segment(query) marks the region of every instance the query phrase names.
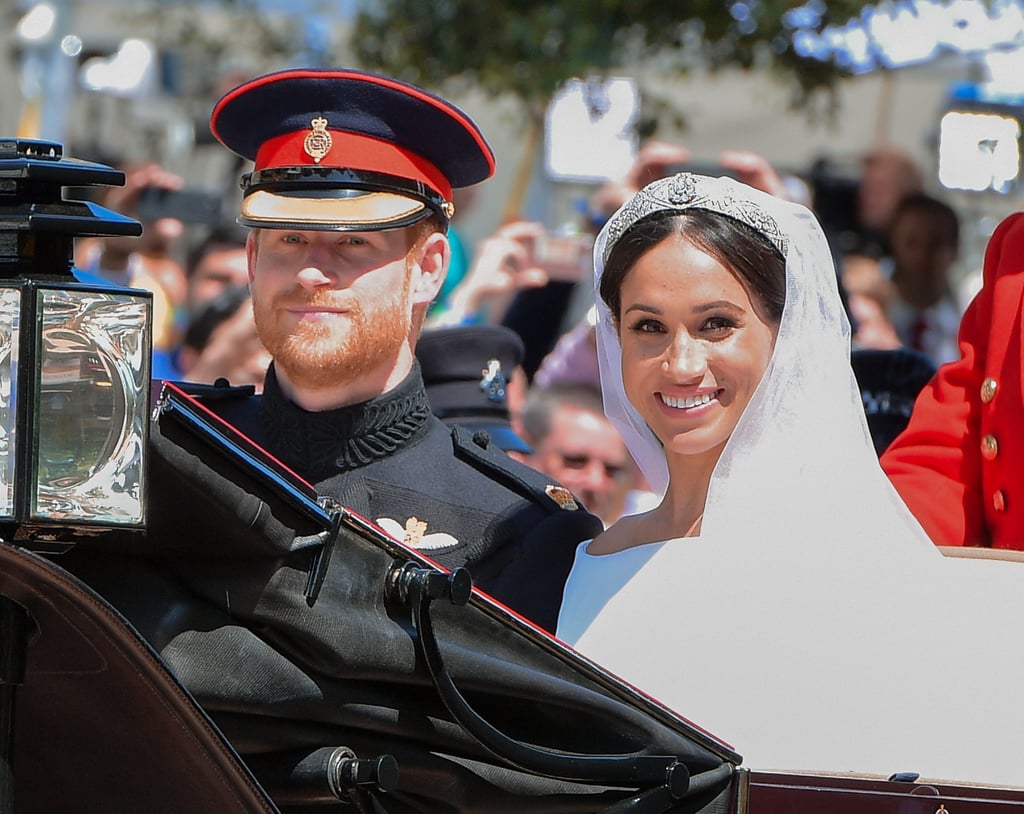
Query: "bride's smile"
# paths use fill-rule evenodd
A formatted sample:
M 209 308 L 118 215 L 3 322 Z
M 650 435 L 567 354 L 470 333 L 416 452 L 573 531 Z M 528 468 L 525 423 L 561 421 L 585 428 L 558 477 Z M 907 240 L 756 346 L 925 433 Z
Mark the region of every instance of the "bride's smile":
M 658 394 L 665 405 L 671 408 L 689 410 L 709 404 L 712 400 L 716 399 L 720 391 L 717 390 L 713 392 L 708 392 L 693 396 L 684 396 L 680 397 L 669 395 L 664 393 Z

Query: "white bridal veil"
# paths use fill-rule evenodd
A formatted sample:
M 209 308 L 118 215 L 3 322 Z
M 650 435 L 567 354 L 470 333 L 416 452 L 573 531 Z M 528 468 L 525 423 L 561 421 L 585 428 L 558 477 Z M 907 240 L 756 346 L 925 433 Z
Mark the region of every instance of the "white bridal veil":
M 939 779 L 1024 785 L 1024 706 L 1019 688 L 1024 669 L 1024 564 L 946 558 L 932 545 L 880 470 L 849 361 L 851 330 L 841 305 L 831 253 L 817 220 L 808 210 L 733 181 L 683 174 L 653 182 L 619 210 L 602 230 L 595 247 L 595 291 L 614 242 L 643 216 L 662 210 L 706 209 L 743 221 L 769 238 L 786 257 L 787 297 L 773 358 L 712 475 L 700 537 L 669 540 L 606 606 L 577 642 L 580 651 L 734 746 L 751 768 L 890 774 L 906 770 Z M 597 336 L 605 407 L 654 489 L 664 489 L 668 472 L 659 443 L 627 401 L 622 385 L 619 343 L 606 306 L 599 298 Z

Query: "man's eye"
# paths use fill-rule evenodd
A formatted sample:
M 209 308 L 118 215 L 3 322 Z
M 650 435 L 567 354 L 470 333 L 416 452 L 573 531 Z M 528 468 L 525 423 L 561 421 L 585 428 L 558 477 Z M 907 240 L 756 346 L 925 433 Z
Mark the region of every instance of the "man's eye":
M 581 469 L 585 468 L 589 461 L 588 456 L 564 455 L 563 453 L 562 457 L 564 466 L 570 469 Z

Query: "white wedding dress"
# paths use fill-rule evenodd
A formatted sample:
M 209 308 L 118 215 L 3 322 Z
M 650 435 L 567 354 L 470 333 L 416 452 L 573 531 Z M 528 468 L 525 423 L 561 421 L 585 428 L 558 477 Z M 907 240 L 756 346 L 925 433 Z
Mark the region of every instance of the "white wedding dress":
M 946 558 L 932 545 L 879 468 L 849 360 L 850 329 L 839 298 L 831 254 L 816 220 L 808 210 L 727 180 L 681 175 L 653 183 L 611 218 L 595 246 L 596 282 L 603 270 L 607 246 L 639 218 L 660 209 L 708 208 L 752 225 L 771 239 L 787 258 L 787 300 L 772 361 L 713 473 L 699 539 L 683 538 L 652 546 L 629 579 L 586 609 L 577 600 L 587 592 L 587 568 L 576 568 L 570 578 L 558 634 L 590 658 L 735 747 L 750 768 L 865 773 L 917 772 L 926 778 L 1024 786 L 1024 563 Z M 599 302 L 598 340 L 605 406 L 654 490 L 664 491 L 668 472 L 659 444 L 624 397 L 617 340 L 606 306 Z

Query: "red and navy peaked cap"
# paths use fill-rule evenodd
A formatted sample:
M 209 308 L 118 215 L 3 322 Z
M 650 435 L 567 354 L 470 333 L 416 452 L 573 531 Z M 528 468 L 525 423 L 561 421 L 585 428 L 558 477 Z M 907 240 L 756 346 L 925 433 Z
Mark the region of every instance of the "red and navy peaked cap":
M 254 169 L 242 178 L 243 198 L 239 223 L 255 228 L 291 228 L 314 230 L 375 230 L 404 227 L 435 213 L 446 226 L 454 211 L 451 189 L 477 184 L 493 175 L 495 164 L 492 150 L 473 121 L 453 104 L 414 86 L 385 76 L 348 69 L 290 69 L 255 78 L 229 91 L 216 104 L 210 119 L 213 135 L 232 152 L 254 162 Z

